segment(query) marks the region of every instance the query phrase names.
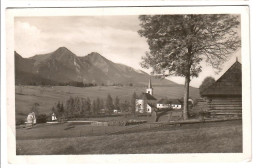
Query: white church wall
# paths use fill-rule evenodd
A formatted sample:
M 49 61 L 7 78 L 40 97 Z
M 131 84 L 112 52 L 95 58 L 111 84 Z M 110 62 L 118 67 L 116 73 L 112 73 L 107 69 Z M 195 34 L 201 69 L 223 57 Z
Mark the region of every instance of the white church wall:
M 136 112 L 138 112 L 143 113 L 144 111 L 144 100 L 140 99 L 137 99 L 136 102 Z
M 152 107 L 147 104 L 147 113 L 152 113 Z

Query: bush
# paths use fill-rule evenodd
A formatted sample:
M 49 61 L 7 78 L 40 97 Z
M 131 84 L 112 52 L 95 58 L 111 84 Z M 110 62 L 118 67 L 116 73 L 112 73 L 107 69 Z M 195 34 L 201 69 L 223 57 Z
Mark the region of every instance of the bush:
M 46 123 L 47 121 L 47 115 L 45 114 L 40 114 L 37 118 L 37 123 Z

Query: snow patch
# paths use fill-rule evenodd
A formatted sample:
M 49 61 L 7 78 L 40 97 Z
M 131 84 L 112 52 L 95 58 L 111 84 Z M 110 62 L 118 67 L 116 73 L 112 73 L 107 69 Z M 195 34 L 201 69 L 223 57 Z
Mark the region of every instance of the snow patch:
M 76 70 L 79 74 L 80 70 L 80 68 L 79 63 L 78 65 L 76 61 L 74 57 L 74 64 L 76 68 Z

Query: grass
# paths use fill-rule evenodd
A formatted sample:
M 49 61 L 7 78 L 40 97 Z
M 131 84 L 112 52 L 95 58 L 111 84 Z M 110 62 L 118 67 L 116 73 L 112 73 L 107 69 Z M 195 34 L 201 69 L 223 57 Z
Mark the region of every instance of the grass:
M 70 96 L 76 96 L 85 98 L 89 97 L 91 99 L 95 99 L 98 97 L 103 99 L 107 99 L 106 98 L 109 93 L 114 99 L 117 95 L 121 101 L 128 100 L 128 102 L 135 91 L 138 95 L 139 94 L 145 91 L 146 87 L 129 87 L 107 86 L 89 87 L 83 88 L 68 86 L 55 86 L 51 87 L 31 86 L 16 86 L 15 104 L 16 112 L 16 119 L 25 119 L 29 112 L 32 106 L 36 102 L 40 104 L 39 109 L 40 114 L 51 114 L 51 109 L 56 102 L 61 101 L 65 102 Z M 154 88 L 155 97 L 159 99 L 163 97 L 175 98 L 179 98 L 183 97 L 183 91 L 184 87 L 182 86 L 166 87 L 168 86 L 161 87 L 156 85 Z M 192 88 L 190 90 L 190 95 L 195 98 L 199 97 L 199 93 L 198 89 Z
M 241 122 L 235 121 L 231 122 L 189 125 L 182 127 L 170 127 L 150 129 L 126 133 L 122 134 L 93 136 L 75 137 L 69 132 L 70 137 L 65 137 L 44 139 L 37 137 L 40 139 L 21 140 L 17 139 L 17 155 L 41 155 L 64 154 L 125 154 L 158 153 L 237 153 L 242 152 L 242 129 Z M 68 131 L 73 129 L 69 129 Z

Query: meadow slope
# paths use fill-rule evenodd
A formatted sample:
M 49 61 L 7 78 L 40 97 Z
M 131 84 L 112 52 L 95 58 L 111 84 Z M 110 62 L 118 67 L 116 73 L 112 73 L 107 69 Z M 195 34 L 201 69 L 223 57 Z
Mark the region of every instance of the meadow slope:
M 26 140 L 16 140 L 16 145 L 17 155 L 40 155 L 63 154 L 126 154 L 157 153 L 242 153 L 242 126 L 241 121 L 233 121 L 224 123 L 223 122 L 208 124 L 199 124 L 176 128 L 168 127 L 169 128 L 149 129 L 146 131 L 142 130 L 141 132 L 126 133 L 114 135 L 107 135 L 96 136 L 86 135 L 82 137 L 74 137 L 74 135 L 70 133 L 66 134 L 72 136 L 65 136 L 57 138 L 39 139 L 30 139 L 29 135 Z M 52 129 L 56 129 L 55 125 Z M 50 128 L 46 129 L 50 131 Z M 74 128 L 78 130 L 79 128 Z

